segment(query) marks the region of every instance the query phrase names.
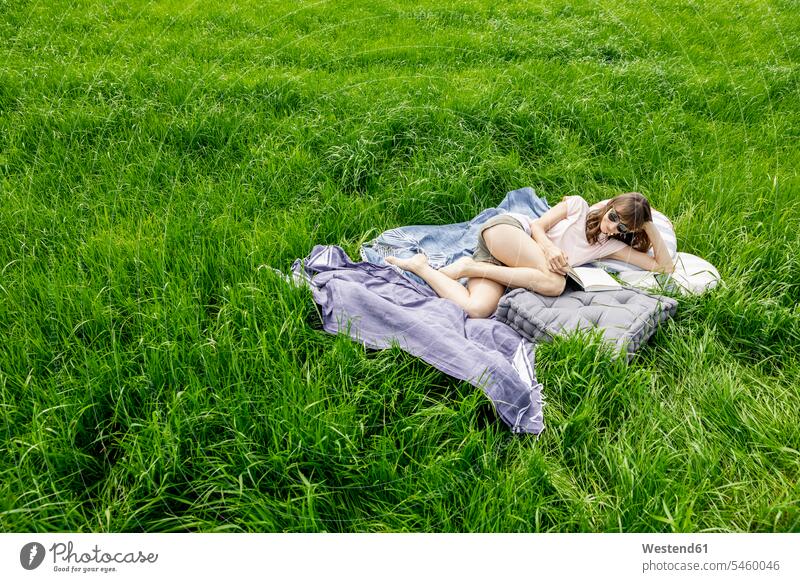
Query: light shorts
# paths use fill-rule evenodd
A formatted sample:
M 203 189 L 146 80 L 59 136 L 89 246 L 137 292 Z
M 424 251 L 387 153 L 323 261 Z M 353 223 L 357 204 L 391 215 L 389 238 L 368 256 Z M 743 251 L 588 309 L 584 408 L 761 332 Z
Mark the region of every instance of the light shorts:
M 526 231 L 517 219 L 506 215 L 502 214 L 489 219 L 480 229 L 478 235 L 478 239 L 476 247 L 472 257 L 475 261 L 482 262 L 486 262 L 497 265 L 505 265 L 493 256 L 486 245 L 483 236 L 483 231 L 493 226 L 500 224 L 506 224 L 517 227 L 524 232 Z

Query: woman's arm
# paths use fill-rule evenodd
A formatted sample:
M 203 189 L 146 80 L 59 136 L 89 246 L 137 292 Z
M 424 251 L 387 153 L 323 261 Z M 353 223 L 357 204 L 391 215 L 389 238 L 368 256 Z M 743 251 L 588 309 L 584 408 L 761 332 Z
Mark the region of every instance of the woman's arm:
M 652 221 L 645 223 L 644 228 L 653 247 L 655 257 L 658 267 L 658 271 L 666 273 L 674 273 L 675 267 L 667 247 L 660 233 Z
M 567 203 L 562 201 L 538 218 L 530 221 L 530 227 L 533 239 L 544 248 L 557 248 L 545 234 L 556 224 L 567 217 Z
M 644 227 L 654 250 L 655 258 L 651 257 L 646 253 L 641 252 L 629 247 L 615 252 L 608 256 L 608 258 L 624 261 L 646 270 L 665 273 L 670 273 L 674 272 L 674 265 L 668 250 L 660 234 L 652 222 L 646 222 Z
M 568 256 L 560 249 L 547 237 L 546 233 L 556 224 L 567 217 L 567 203 L 562 201 L 538 218 L 530 221 L 531 236 L 539 245 L 543 251 L 549 267 L 551 271 L 564 275 L 567 271 L 569 265 L 568 260 Z

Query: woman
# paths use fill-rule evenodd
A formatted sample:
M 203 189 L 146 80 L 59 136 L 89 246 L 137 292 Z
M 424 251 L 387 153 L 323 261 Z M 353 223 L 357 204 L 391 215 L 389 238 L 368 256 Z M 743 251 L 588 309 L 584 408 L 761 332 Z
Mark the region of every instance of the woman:
M 482 226 L 478 236 L 478 243 L 472 258 L 464 257 L 438 270 L 431 267 L 423 253 L 408 259 L 387 256 L 386 261 L 421 277 L 442 297 L 454 301 L 473 318 L 483 318 L 491 316 L 508 287 L 522 287 L 547 296 L 559 296 L 565 288 L 567 267 L 607 258 L 621 260 L 650 271 L 672 273 L 674 268 L 668 249 L 653 223 L 650 205 L 642 194 L 631 191 L 590 207 L 581 196 L 568 196 L 537 219 L 531 220 L 525 215 L 510 213 L 495 216 Z M 466 288 L 457 281 L 463 277 L 468 277 Z M 655 259 L 646 253 L 651 246 L 654 250 Z

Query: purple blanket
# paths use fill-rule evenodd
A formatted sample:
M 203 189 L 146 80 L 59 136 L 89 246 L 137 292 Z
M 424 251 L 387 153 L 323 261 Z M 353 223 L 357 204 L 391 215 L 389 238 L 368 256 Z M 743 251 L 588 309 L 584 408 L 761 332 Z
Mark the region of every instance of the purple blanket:
M 346 332 L 354 339 L 371 348 L 386 349 L 394 342 L 403 349 L 447 374 L 480 387 L 493 403 L 499 416 L 514 432 L 539 434 L 543 429 L 541 384 L 537 382 L 534 370 L 534 345 L 507 325 L 493 319 L 472 319 L 452 301 L 438 297 L 433 290 L 402 276 L 391 267 L 365 262 L 353 263 L 341 247 L 316 245 L 307 258 L 295 260 L 292 266 L 293 281 L 309 286 L 322 314 L 324 329 L 330 333 Z

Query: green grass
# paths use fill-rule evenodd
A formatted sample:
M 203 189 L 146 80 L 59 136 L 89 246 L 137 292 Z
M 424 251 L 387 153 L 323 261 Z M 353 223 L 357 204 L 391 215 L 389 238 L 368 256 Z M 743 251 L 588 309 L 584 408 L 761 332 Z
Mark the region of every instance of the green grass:
M 211 3 L 35 2 L 0 1 L 0 531 L 627 531 L 800 531 L 800 68 L 800 10 L 795 2 L 469 2 L 331 2 Z M 719 267 L 726 284 L 705 296 L 682 299 L 677 316 L 661 328 L 630 365 L 616 361 L 592 338 L 572 337 L 539 347 L 536 366 L 546 394 L 545 432 L 539 437 L 511 435 L 479 388 L 454 380 L 398 349 L 372 352 L 345 337 L 324 334 L 308 290 L 288 287 L 263 264 L 285 270 L 315 244 L 339 244 L 354 258 L 361 242 L 398 225 L 460 222 L 499 202 L 507 191 L 530 184 L 552 203 L 571 193 L 594 201 L 624 191 L 639 190 L 675 222 L 680 250 L 703 256 Z

